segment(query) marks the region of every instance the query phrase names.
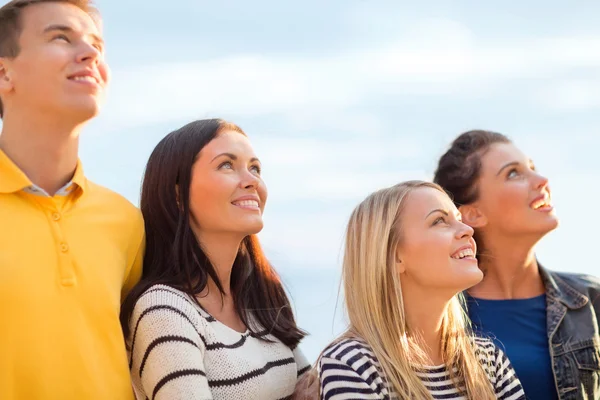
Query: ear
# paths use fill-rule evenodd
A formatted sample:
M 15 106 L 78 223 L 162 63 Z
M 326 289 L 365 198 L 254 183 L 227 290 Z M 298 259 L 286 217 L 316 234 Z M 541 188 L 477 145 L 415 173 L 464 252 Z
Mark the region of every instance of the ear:
M 406 264 L 402 261 L 400 249 L 399 245 L 396 249 L 395 254 L 395 266 L 397 271 L 401 274 L 405 272 L 406 270 Z
M 475 204 L 471 204 L 467 205 L 463 205 L 458 208 L 462 216 L 462 221 L 473 228 L 481 228 L 487 224 L 487 218 L 480 208 Z
M 10 92 L 13 88 L 13 84 L 8 67 L 8 60 L 4 57 L 0 57 L 0 93 L 6 93 Z

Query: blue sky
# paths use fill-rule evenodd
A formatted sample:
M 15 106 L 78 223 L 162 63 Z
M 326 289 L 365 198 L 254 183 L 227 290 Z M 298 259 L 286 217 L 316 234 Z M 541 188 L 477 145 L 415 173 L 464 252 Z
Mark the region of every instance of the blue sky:
M 597 245 L 595 197 L 599 197 L 600 91 L 600 3 L 593 1 L 508 1 L 502 2 L 345 0 L 288 2 L 270 1 L 218 1 L 182 0 L 175 2 L 97 0 L 104 18 L 105 36 L 113 77 L 104 111 L 83 133 L 81 154 L 88 177 L 119 192 L 137 205 L 140 181 L 150 151 L 165 134 L 196 118 L 222 117 L 237 123 L 248 133 L 261 160 L 270 195 L 261 236 L 266 251 L 291 288 L 301 324 L 314 334 L 307 344 L 311 358 L 332 337 L 331 320 L 335 303 L 341 244 L 345 222 L 352 208 L 370 191 L 408 179 L 431 179 L 437 159 L 456 135 L 471 128 L 492 129 L 509 135 L 550 179 L 561 227 L 544 239 L 537 249 L 540 260 L 552 269 L 600 274 L 592 249 Z M 316 319 L 312 313 L 325 308 L 328 315 Z M 319 282 L 320 293 L 311 293 L 311 282 Z

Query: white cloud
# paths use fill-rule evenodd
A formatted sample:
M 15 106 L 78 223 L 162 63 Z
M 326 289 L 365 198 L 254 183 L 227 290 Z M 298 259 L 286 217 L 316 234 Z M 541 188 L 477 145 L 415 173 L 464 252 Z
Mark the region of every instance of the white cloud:
M 538 101 L 546 105 L 553 110 L 566 111 L 571 111 L 592 110 L 600 108 L 600 79 L 573 79 L 569 80 L 560 80 L 542 89 L 538 94 Z
M 453 99 L 479 96 L 484 89 L 500 88 L 509 80 L 519 78 L 551 78 L 571 68 L 600 66 L 600 56 L 596 50 L 600 42 L 600 36 L 562 37 L 494 43 L 478 41 L 463 25 L 447 19 L 444 24 L 437 21 L 423 21 L 399 38 L 379 47 L 310 58 L 286 55 L 239 54 L 201 62 L 148 65 L 115 70 L 107 111 L 101 117 L 107 125 L 120 127 L 227 113 L 243 116 L 283 113 L 293 118 L 294 114 L 317 115 L 346 110 L 369 99 L 388 94 L 396 96 L 425 95 L 450 95 Z M 578 98 L 571 106 L 598 105 L 591 91 L 578 87 L 562 88 Z

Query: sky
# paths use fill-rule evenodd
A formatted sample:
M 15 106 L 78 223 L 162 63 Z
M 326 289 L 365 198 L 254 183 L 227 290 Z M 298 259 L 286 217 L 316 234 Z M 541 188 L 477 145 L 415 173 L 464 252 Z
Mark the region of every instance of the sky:
M 182 0 L 173 3 L 150 0 L 96 0 L 102 14 L 112 79 L 104 108 L 82 135 L 81 156 L 88 177 L 138 203 L 141 177 L 150 152 L 164 135 L 195 119 L 219 117 L 234 121 L 247 132 L 263 165 L 263 175 L 269 190 L 264 229 L 260 235 L 265 251 L 292 291 L 300 322 L 314 330 L 309 352 L 313 357 L 333 333 L 310 315 L 320 307 L 334 310 L 345 224 L 353 207 L 374 190 L 409 179 L 431 179 L 438 159 L 456 135 L 472 128 L 490 129 L 508 135 L 550 180 L 560 227 L 538 244 L 538 258 L 549 268 L 600 275 L 593 251 L 598 242 L 595 198 L 600 196 L 598 152 L 600 136 L 600 3 L 592 0 L 568 2 L 549 0 L 489 2 L 437 0 L 426 2 L 391 0 L 220 1 Z M 320 283 L 321 293 L 311 293 L 311 281 Z

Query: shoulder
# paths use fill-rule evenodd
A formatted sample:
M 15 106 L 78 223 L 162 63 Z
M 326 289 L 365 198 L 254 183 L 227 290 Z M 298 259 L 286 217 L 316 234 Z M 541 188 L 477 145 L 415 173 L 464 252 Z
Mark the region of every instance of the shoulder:
M 504 359 L 506 358 L 503 352 L 491 339 L 482 337 L 475 337 L 474 340 L 475 351 L 480 361 L 485 369 L 492 368 L 488 372 L 494 371 L 498 368 L 500 368 L 505 364 Z
M 558 272 L 554 271 L 549 271 L 547 272 L 555 278 L 557 278 L 563 281 L 579 291 L 583 293 L 588 295 L 595 294 L 600 294 L 600 278 L 590 275 L 586 274 L 574 273 Z
M 133 316 L 133 320 L 138 320 L 141 316 L 150 312 L 176 314 L 188 319 L 192 322 L 198 318 L 198 314 L 192 301 L 185 293 L 171 287 L 164 285 L 153 285 L 140 295 L 134 307 Z
M 88 180 L 87 179 L 88 198 L 90 198 L 99 205 L 103 205 L 113 213 L 116 215 L 121 215 L 128 218 L 129 221 L 134 225 L 143 227 L 143 220 L 141 212 L 133 203 L 120 194 L 112 190 Z
M 344 338 L 333 342 L 324 350 L 318 362 L 318 369 L 322 390 L 327 394 L 326 399 L 335 394 L 342 399 L 356 398 L 357 393 L 362 393 L 364 397 L 368 395 L 379 396 L 370 398 L 388 398 L 389 391 L 379 364 L 369 345 L 363 340 L 352 338 Z
M 377 365 L 376 358 L 369 345 L 365 342 L 359 339 L 351 338 L 345 338 L 333 342 L 325 348 L 322 354 L 323 357 L 340 361 L 347 363 L 348 361 L 352 362 L 361 359 Z

